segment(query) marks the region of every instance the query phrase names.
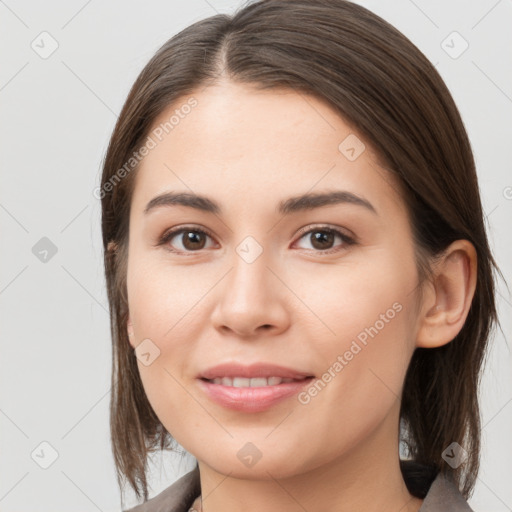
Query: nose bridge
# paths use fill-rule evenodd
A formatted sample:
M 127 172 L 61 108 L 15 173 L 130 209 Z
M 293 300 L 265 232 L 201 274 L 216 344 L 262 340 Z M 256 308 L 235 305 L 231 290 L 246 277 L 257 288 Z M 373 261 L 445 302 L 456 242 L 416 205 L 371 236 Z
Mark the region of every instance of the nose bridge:
M 250 299 L 255 307 L 257 299 L 270 300 L 269 294 L 272 294 L 275 290 L 268 289 L 268 286 L 272 286 L 269 277 L 270 272 L 267 266 L 271 266 L 271 255 L 269 250 L 264 249 L 263 243 L 258 242 L 254 236 L 250 235 L 244 238 L 235 248 L 232 260 L 233 269 L 230 278 L 230 286 L 233 295 L 240 300 Z
M 287 314 L 278 280 L 267 267 L 273 267 L 271 254 L 253 236 L 247 236 L 235 248 L 230 261 L 230 271 L 226 277 L 226 281 L 220 292 L 213 316 L 213 320 L 217 327 L 227 327 L 239 333 L 251 334 L 259 327 L 263 325 L 269 325 L 280 328 L 287 322 Z

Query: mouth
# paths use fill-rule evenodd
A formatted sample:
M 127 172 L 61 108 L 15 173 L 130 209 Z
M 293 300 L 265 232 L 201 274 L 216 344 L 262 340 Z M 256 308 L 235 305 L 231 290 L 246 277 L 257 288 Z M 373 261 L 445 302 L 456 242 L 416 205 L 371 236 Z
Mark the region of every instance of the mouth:
M 248 365 L 232 362 L 226 362 L 207 369 L 200 373 L 197 378 L 210 381 L 216 384 L 222 384 L 237 387 L 258 387 L 270 385 L 277 385 L 284 382 L 298 381 L 315 376 L 311 373 L 284 366 L 276 365 L 271 363 L 259 362 Z
M 246 366 L 234 363 L 226 363 L 206 370 L 197 376 L 200 387 L 208 398 L 224 408 L 240 412 L 262 412 L 297 394 L 315 378 L 311 373 L 265 363 L 257 363 L 250 366 Z
M 242 377 L 218 377 L 211 379 L 201 378 L 201 380 L 214 384 L 237 388 L 253 388 L 275 386 L 283 384 L 295 382 L 298 383 L 303 383 L 304 381 L 313 379 L 313 376 L 294 379 L 295 378 L 287 378 L 276 376 L 272 376 L 267 378 L 263 377 L 248 378 Z

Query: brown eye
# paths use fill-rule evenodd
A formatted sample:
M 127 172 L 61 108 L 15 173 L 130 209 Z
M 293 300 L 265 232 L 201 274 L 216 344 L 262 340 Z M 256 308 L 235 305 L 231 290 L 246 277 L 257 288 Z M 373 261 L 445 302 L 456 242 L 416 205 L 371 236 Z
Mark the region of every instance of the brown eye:
M 330 248 L 334 241 L 335 237 L 334 233 L 323 231 L 316 231 L 310 235 L 310 239 L 313 247 L 319 250 L 325 250 Z
M 160 241 L 160 245 L 171 245 L 170 250 L 174 252 L 195 252 L 204 249 L 208 238 L 210 238 L 210 235 L 201 229 L 193 228 L 181 228 L 176 230 L 170 231 L 165 234 Z M 174 239 L 178 240 L 173 242 Z
M 182 237 L 182 242 L 184 247 L 189 250 L 195 250 L 204 248 L 205 242 L 205 234 L 192 231 L 184 231 Z
M 311 244 L 312 248 L 318 252 L 328 251 L 329 252 L 334 252 L 342 250 L 355 243 L 355 242 L 352 238 L 337 230 L 331 228 L 317 227 L 319 228 L 311 229 L 301 236 L 300 240 L 305 239 Z M 337 248 L 334 244 L 337 238 L 342 242 Z
M 191 253 L 200 251 L 206 248 L 208 239 L 212 240 L 212 236 L 207 232 L 202 229 L 191 227 L 184 227 L 172 230 L 164 234 L 158 244 L 167 246 L 169 251 L 179 253 Z M 303 234 L 299 240 L 305 239 L 309 241 L 314 252 L 324 253 L 337 252 L 348 248 L 348 246 L 355 244 L 355 240 L 338 230 L 327 227 L 320 227 L 306 231 L 302 230 Z M 337 238 L 343 242 L 336 247 L 334 244 Z

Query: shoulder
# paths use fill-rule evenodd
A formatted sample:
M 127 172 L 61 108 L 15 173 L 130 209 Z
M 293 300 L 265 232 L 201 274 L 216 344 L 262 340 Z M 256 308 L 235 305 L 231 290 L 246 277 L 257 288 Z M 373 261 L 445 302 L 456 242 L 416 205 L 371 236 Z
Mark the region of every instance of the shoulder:
M 455 482 L 450 474 L 439 473 L 437 474 L 427 467 L 411 461 L 401 461 L 401 465 L 404 479 L 411 493 L 425 500 L 418 512 L 476 512 L 469 505 L 460 492 Z
M 200 486 L 199 471 L 197 465 L 194 469 L 187 473 L 157 495 L 141 504 L 123 512 L 187 512 L 194 500 L 200 493 Z
M 439 474 L 431 485 L 422 505 L 419 512 L 474 512 L 460 492 L 454 481 L 446 475 Z

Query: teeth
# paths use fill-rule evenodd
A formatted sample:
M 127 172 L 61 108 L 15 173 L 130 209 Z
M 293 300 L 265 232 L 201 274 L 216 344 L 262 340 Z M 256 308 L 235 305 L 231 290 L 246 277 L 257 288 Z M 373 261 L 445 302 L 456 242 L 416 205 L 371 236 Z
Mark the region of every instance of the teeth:
M 232 379 L 232 383 L 231 385 L 238 388 L 245 387 L 252 387 L 252 382 L 251 384 L 252 379 L 236 377 Z M 229 384 L 225 383 L 226 378 L 223 378 L 223 382 L 224 386 Z
M 264 378 L 261 377 L 257 378 L 250 378 L 236 377 L 232 378 L 228 377 L 223 377 L 221 378 L 216 378 L 211 381 L 215 384 L 220 384 L 226 386 L 241 388 L 244 387 L 262 387 L 269 386 L 278 385 L 282 383 L 293 382 L 295 379 L 287 378 L 274 377 Z
M 227 377 L 223 377 L 221 380 L 222 385 L 228 386 L 232 386 L 232 379 Z

